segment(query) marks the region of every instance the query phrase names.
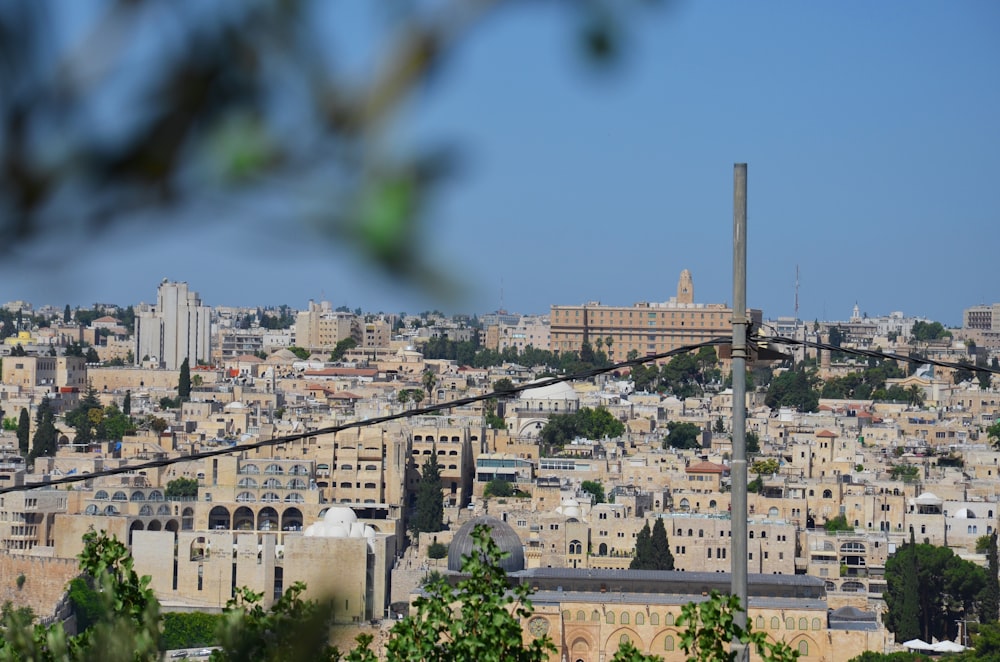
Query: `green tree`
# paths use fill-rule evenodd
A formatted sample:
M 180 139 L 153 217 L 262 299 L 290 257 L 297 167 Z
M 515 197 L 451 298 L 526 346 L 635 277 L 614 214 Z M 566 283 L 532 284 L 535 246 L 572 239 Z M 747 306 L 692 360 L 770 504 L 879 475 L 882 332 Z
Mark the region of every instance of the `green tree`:
M 953 639 L 957 634 L 956 619 L 964 618 L 969 619 L 976 615 L 976 606 L 983 598 L 982 593 L 986 584 L 986 571 L 972 562 L 961 559 L 950 549 L 923 543 L 915 544 L 911 533 L 911 542 L 903 546 L 887 560 L 885 574 L 887 586 L 885 597 L 887 604 L 886 626 L 899 637 L 912 632 L 911 602 L 912 588 L 908 583 L 915 580 L 918 609 L 919 637 L 930 642 L 931 637 Z
M 477 660 L 481 662 L 543 662 L 557 651 L 548 636 L 537 637 L 525 644 L 520 620 L 531 616 L 533 608 L 529 598 L 532 589 L 522 583 L 510 588 L 506 574 L 499 563 L 505 554 L 492 539 L 489 526 L 479 525 L 472 530 L 473 552 L 462 559 L 462 572 L 466 576 L 454 586 L 443 579 L 425 585 L 426 594 L 412 602 L 415 613 L 394 625 L 385 648 L 388 659 L 403 662 L 451 662 L 455 660 Z M 353 651 L 348 659 L 363 662 L 376 662 L 375 653 L 365 645 Z
M 919 637 L 921 633 L 920 622 L 920 600 L 918 583 L 919 567 L 916 554 L 915 535 L 911 527 L 909 545 L 903 545 L 894 556 L 893 571 L 894 582 L 887 588 L 886 599 L 892 611 L 885 616 L 886 627 L 896 635 L 898 641 L 907 641 Z
M 123 402 L 122 411 L 125 416 L 131 416 L 131 392 L 130 390 L 126 392 Z
M 754 454 L 760 452 L 759 436 L 756 431 L 748 430 L 745 434 L 746 454 Z
M 336 362 L 341 361 L 345 355 L 347 351 L 356 348 L 358 344 L 356 340 L 352 337 L 347 337 L 337 342 L 330 356 L 330 362 Z
M 737 640 L 757 652 L 761 659 L 770 662 L 789 662 L 798 659 L 798 652 L 793 650 L 784 642 L 769 641 L 764 631 L 753 631 L 749 621 L 745 629 L 736 623 L 735 612 L 744 611 L 736 595 L 723 596 L 713 590 L 708 600 L 700 602 L 690 602 L 683 607 L 676 623 L 678 627 L 687 626 L 680 634 L 680 644 L 689 662 L 734 662 L 737 652 L 730 650 L 730 642 Z
M 581 483 L 581 490 L 592 495 L 594 504 L 604 503 L 606 499 L 605 492 L 603 485 L 599 480 L 586 480 Z
M 305 360 L 309 358 L 310 354 L 309 350 L 301 347 L 291 346 L 287 349 L 292 352 L 295 356 L 301 360 Z
M 440 467 L 435 453 L 423 463 L 421 476 L 417 486 L 414 516 L 411 529 L 417 533 L 442 531 L 444 527 L 443 518 L 443 496 L 441 489 Z
M 814 373 L 799 369 L 786 371 L 772 380 L 765 397 L 765 404 L 772 409 L 783 407 L 793 408 L 801 412 L 814 412 L 818 410 L 819 394 L 815 387 L 816 378 Z
M 47 397 L 43 397 L 36 412 L 36 426 L 31 449 L 28 458 L 29 463 L 33 462 L 38 456 L 55 456 L 57 448 L 57 432 L 54 422 L 54 414 L 51 403 Z
M 514 493 L 514 488 L 509 481 L 502 479 L 493 479 L 486 484 L 483 491 L 484 498 L 494 497 L 501 498 L 511 497 Z
M 629 569 L 636 570 L 651 569 L 653 561 L 653 552 L 651 536 L 651 529 L 647 520 L 642 529 L 638 532 L 632 559 L 630 563 Z
M 161 640 L 161 647 L 166 650 L 211 646 L 218 644 L 217 632 L 222 624 L 223 615 L 200 612 L 168 612 L 163 614 L 162 622 L 163 632 Z
M 504 377 L 497 380 L 493 383 L 493 391 L 496 393 L 509 393 L 514 390 L 514 385 L 511 379 L 507 377 Z
M 652 555 L 655 570 L 674 570 L 674 559 L 669 546 L 664 522 L 662 518 L 657 518 L 652 529 L 651 541 Z
M 594 409 L 583 407 L 574 413 L 551 416 L 540 432 L 540 438 L 548 453 L 560 449 L 577 438 L 584 438 L 590 440 L 596 440 L 619 437 L 624 433 L 624 424 L 619 420 L 604 407 Z
M 245 587 L 237 588 L 235 596 L 228 601 L 223 614 L 222 625 L 217 631 L 220 648 L 212 652 L 211 662 L 242 662 L 248 660 L 275 662 L 290 660 L 314 660 L 332 662 L 341 659 L 338 650 L 329 644 L 329 630 L 333 620 L 334 610 L 331 601 L 307 601 L 300 598 L 306 587 L 302 582 L 295 582 L 268 611 L 259 605 L 263 594 L 254 592 Z
M 421 379 L 421 383 L 428 396 L 429 403 L 434 401 L 433 393 L 434 395 L 434 388 L 437 383 L 437 377 L 431 370 L 425 370 L 422 374 Z
M 722 415 L 716 418 L 713 428 L 713 433 L 720 434 L 725 433 L 726 430 Z
M 669 447 L 681 449 L 696 449 L 701 447 L 702 439 L 702 430 L 698 425 L 688 422 L 669 421 L 667 425 L 668 434 L 664 437 L 664 447 Z
M 69 324 L 72 318 L 71 315 L 71 310 L 69 304 L 66 304 L 64 308 L 63 315 L 63 324 Z
M 442 559 L 447 557 L 448 553 L 448 546 L 439 542 L 435 542 L 427 547 L 427 556 L 431 559 Z
M 758 475 L 772 475 L 777 473 L 779 469 L 779 461 L 775 458 L 769 458 L 771 457 L 756 460 L 752 463 L 750 469 L 751 472 Z
M 980 606 L 980 618 L 981 622 L 990 621 L 997 621 L 1000 616 L 1000 574 L 1000 564 L 998 564 L 998 550 L 997 533 L 995 530 L 989 537 L 989 544 L 986 551 L 987 561 L 986 584 L 983 590 L 982 600 Z
M 938 322 L 930 322 L 916 321 L 911 330 L 911 337 L 918 342 L 936 340 L 947 337 L 952 337 L 952 334 L 944 328 L 942 324 Z
M 833 533 L 841 531 L 848 532 L 853 532 L 854 528 L 847 520 L 846 516 L 842 514 L 839 514 L 825 521 L 823 528 L 829 533 Z
M 179 477 L 168 482 L 165 489 L 165 495 L 168 497 L 183 497 L 185 498 L 196 497 L 198 492 L 198 482 L 195 478 Z
M 918 479 L 920 474 L 919 467 L 915 465 L 905 464 L 901 464 L 892 466 L 889 473 L 891 478 L 895 480 L 900 480 L 904 482 L 911 482 Z
M 19 415 L 16 431 L 18 442 L 19 451 L 22 455 L 27 456 L 29 452 L 30 416 L 26 408 L 22 408 Z
M 995 448 L 1000 448 L 1000 419 L 991 425 L 985 430 L 990 444 Z
M 181 401 L 186 401 L 190 398 L 191 388 L 191 379 L 189 358 L 185 357 L 181 364 L 179 372 L 179 381 L 177 389 L 178 397 Z

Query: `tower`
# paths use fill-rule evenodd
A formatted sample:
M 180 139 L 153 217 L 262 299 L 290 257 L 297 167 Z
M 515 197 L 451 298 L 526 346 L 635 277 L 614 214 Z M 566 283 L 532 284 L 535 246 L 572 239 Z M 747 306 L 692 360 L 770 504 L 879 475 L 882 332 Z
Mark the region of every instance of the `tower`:
M 686 304 L 690 304 L 694 302 L 693 291 L 693 284 L 691 275 L 688 269 L 684 269 L 681 273 L 677 288 L 677 295 L 676 299 L 678 303 Z

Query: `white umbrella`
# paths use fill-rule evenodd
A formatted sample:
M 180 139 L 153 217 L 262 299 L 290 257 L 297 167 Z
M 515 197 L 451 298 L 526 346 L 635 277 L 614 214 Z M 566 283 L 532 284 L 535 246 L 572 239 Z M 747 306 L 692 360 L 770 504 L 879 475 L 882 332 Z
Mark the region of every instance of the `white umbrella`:
M 937 643 L 932 646 L 931 649 L 937 652 L 943 653 L 960 652 L 966 650 L 966 647 L 960 644 L 948 640 L 944 640 Z

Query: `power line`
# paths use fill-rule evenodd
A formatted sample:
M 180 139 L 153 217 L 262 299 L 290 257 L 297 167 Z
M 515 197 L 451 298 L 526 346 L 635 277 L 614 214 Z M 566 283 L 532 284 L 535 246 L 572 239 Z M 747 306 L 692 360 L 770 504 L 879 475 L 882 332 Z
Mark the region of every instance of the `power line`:
M 886 352 L 843 347 L 825 343 L 775 336 L 767 337 L 755 336 L 753 340 L 774 344 L 792 346 L 802 346 L 859 356 L 870 358 L 877 358 L 897 360 L 911 363 L 928 364 L 940 367 L 992 374 L 1000 374 L 1000 369 L 966 363 L 944 361 L 913 355 L 904 355 Z
M 166 466 L 295 442 L 306 438 L 337 433 L 438 412 L 495 398 L 509 398 L 522 392 L 566 382 L 583 380 L 628 367 L 633 367 L 709 347 L 731 343 L 731 338 L 719 337 L 704 342 L 683 346 L 666 352 L 633 359 L 603 367 L 599 367 L 559 377 L 553 377 L 526 384 L 516 385 L 511 388 L 436 404 L 421 408 L 314 430 L 251 443 L 208 450 L 177 457 L 165 458 L 111 468 L 88 474 L 74 475 L 34 484 L 0 488 L 0 495 L 68 484 Z

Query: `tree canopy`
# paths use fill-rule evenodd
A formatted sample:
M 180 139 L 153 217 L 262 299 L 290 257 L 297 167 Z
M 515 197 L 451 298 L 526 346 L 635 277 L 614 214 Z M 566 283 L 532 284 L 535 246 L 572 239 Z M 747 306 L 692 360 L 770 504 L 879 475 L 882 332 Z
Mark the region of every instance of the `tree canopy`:
M 420 478 L 417 486 L 414 513 L 410 528 L 417 533 L 441 531 L 444 527 L 443 516 L 443 495 L 441 491 L 441 482 L 440 469 L 436 455 L 432 454 L 423 464 Z
M 621 436 L 625 430 L 624 424 L 606 409 L 602 407 L 594 409 L 583 407 L 576 412 L 569 414 L 559 414 L 551 416 L 540 432 L 540 438 L 548 451 L 560 450 L 568 443 L 578 438 L 582 438 L 590 440 L 599 440 L 605 438 L 613 438 Z
M 784 407 L 792 408 L 802 412 L 817 412 L 819 401 L 819 394 L 815 387 L 817 379 L 814 372 L 808 372 L 804 369 L 787 370 L 772 380 L 765 398 L 765 404 L 772 409 Z
M 702 428 L 696 424 L 688 422 L 668 421 L 667 426 L 668 433 L 664 438 L 664 447 L 668 447 L 680 449 L 696 449 L 701 447 L 702 441 Z
M 987 584 L 985 570 L 972 562 L 961 559 L 950 548 L 913 542 L 911 534 L 911 542 L 903 545 L 887 560 L 885 573 L 887 585 L 885 596 L 888 609 L 885 620 L 886 627 L 904 641 L 915 631 L 922 640 L 931 641 L 932 636 L 941 639 L 954 639 L 957 633 L 955 620 L 960 618 L 971 619 L 977 616 L 977 607 Z

